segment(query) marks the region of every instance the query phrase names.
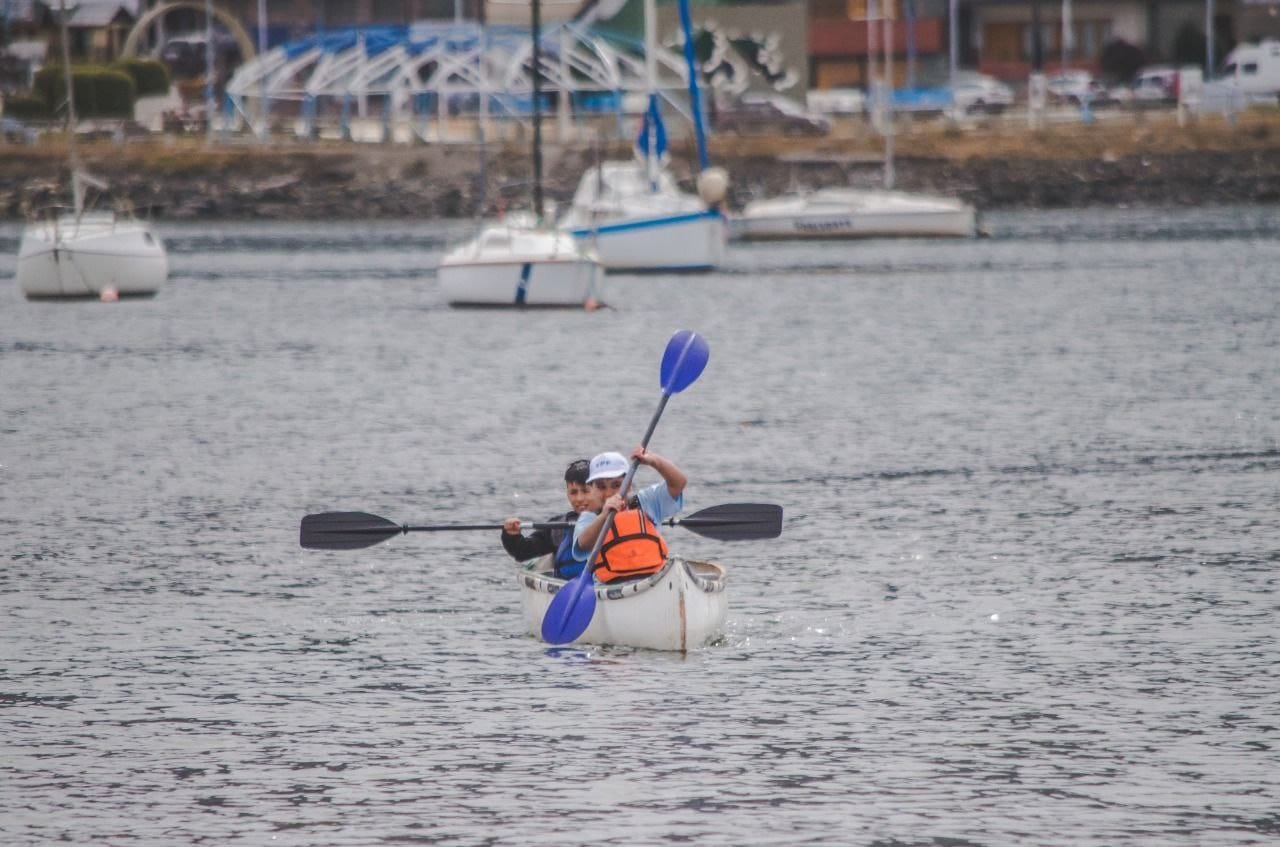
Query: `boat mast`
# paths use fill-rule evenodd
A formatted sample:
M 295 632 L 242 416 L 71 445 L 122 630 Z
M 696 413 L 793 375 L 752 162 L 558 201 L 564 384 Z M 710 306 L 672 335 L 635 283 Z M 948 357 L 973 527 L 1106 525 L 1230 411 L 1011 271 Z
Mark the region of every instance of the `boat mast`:
M 531 7 L 532 51 L 533 131 L 533 198 L 535 219 L 540 226 L 543 221 L 543 197 L 541 143 L 541 119 L 540 98 L 541 94 L 540 71 L 541 54 L 540 49 L 540 0 L 532 0 Z
M 883 11 L 884 49 L 884 65 L 885 83 L 883 91 L 885 96 L 884 127 L 885 150 L 884 163 L 884 188 L 893 189 L 895 184 L 894 141 L 894 116 L 893 95 L 895 87 L 893 65 L 894 35 L 894 24 L 893 9 L 889 0 L 885 1 Z
M 214 141 L 215 132 L 214 127 L 214 119 L 216 110 L 215 91 L 215 61 L 213 11 L 212 0 L 205 0 L 206 32 L 205 30 L 206 43 L 205 47 L 206 71 L 205 91 L 207 128 L 207 143 L 211 146 Z
M 83 193 L 79 173 L 80 169 L 75 135 L 77 123 L 73 89 L 73 76 L 71 68 L 68 20 L 69 16 L 65 0 L 59 0 L 60 13 L 61 47 L 67 98 L 67 126 L 69 163 L 71 170 L 74 211 L 78 217 L 83 210 Z
M 693 29 L 690 8 L 690 0 L 678 0 L 678 7 L 684 39 L 684 53 L 688 75 L 688 86 L 700 171 L 706 171 L 709 167 L 705 128 L 702 112 L 699 81 L 698 76 L 700 72 L 697 64 L 693 40 Z
M 644 0 L 644 38 L 646 82 L 648 90 L 647 104 L 648 116 L 646 120 L 651 122 L 646 138 L 646 175 L 652 192 L 657 190 L 657 108 L 655 83 L 656 79 L 656 12 L 654 0 Z

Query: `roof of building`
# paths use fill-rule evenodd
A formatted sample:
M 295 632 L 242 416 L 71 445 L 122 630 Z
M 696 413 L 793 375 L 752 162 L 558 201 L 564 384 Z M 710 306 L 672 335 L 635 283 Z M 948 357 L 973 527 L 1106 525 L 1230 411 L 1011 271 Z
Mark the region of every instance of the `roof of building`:
M 7 12 L 10 22 L 29 22 L 33 20 L 35 16 L 35 8 L 36 4 L 35 0 L 8 0 L 8 5 Z
M 77 0 L 69 22 L 70 26 L 79 28 L 100 27 L 110 24 L 123 11 L 132 21 L 137 19 L 138 0 Z M 51 8 L 56 8 L 56 4 L 51 4 Z

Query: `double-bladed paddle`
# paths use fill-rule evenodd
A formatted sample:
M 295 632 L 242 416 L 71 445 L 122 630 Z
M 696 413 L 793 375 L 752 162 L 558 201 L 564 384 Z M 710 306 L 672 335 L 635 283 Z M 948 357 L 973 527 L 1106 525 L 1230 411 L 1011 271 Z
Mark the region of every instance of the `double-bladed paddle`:
M 541 637 L 550 644 L 565 644 L 573 641 L 583 634 L 591 623 L 596 604 L 594 577 L 590 563 L 594 562 L 614 519 L 614 512 L 609 512 L 581 572 L 553 596 L 541 625 Z M 646 448 L 671 395 L 683 391 L 700 376 L 709 359 L 709 347 L 701 336 L 689 330 L 678 330 L 670 339 L 665 349 L 660 369 L 661 400 L 640 443 L 641 449 Z M 640 462 L 633 458 L 618 494 L 625 500 Z
M 347 550 L 373 546 L 396 535 L 412 532 L 472 531 L 491 531 L 503 529 L 503 524 L 456 524 L 425 526 L 402 525 L 379 516 L 361 512 L 327 512 L 307 515 L 302 519 L 300 531 L 300 546 L 310 549 Z M 781 533 L 783 507 L 772 504 L 732 503 L 707 508 L 681 519 L 672 518 L 664 522 L 666 526 L 681 526 L 699 535 L 722 541 L 758 540 L 778 537 Z M 575 524 L 568 522 L 540 522 L 522 526 L 534 529 L 571 529 Z

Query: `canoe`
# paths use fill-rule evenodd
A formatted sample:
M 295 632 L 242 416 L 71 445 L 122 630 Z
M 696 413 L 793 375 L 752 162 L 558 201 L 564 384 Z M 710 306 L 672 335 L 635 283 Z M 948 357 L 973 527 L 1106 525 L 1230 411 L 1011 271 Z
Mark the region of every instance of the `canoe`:
M 610 585 L 596 585 L 597 606 L 591 624 L 573 644 L 611 645 L 684 652 L 706 645 L 722 635 L 727 614 L 726 573 L 722 565 L 670 556 L 661 571 L 647 578 Z M 516 576 L 521 588 L 523 616 L 527 630 L 540 638 L 542 621 L 553 595 L 568 582 L 553 576 L 550 556 L 520 566 Z

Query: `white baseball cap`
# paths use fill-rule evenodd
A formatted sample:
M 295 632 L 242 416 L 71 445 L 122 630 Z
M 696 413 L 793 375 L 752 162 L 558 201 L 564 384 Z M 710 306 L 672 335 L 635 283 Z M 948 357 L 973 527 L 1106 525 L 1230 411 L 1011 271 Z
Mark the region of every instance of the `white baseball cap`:
M 604 452 L 593 457 L 590 463 L 589 475 L 587 481 L 589 483 L 599 479 L 611 478 L 623 476 L 627 473 L 629 466 L 627 459 L 621 454 L 616 452 Z

